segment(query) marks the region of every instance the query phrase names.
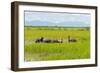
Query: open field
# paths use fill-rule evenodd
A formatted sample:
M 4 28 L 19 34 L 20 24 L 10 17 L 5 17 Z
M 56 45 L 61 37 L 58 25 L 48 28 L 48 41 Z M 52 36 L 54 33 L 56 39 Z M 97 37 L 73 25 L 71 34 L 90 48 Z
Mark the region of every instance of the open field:
M 89 27 L 82 27 L 84 28 L 80 27 L 31 27 L 31 26 L 29 27 L 25 26 L 24 29 L 24 33 L 25 45 L 24 44 L 25 51 L 25 61 L 39 61 L 54 60 L 62 60 L 77 59 L 85 59 L 90 58 L 90 31 Z M 62 39 L 65 41 L 62 43 L 35 43 L 35 40 L 40 37 L 43 37 L 51 39 Z M 78 40 L 75 42 L 67 42 L 67 40 L 68 36 L 74 37 L 74 38 Z

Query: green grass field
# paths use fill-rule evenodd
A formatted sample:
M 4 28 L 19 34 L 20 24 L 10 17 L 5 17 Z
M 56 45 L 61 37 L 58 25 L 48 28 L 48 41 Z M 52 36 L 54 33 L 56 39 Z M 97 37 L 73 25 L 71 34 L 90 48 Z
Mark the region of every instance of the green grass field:
M 25 55 L 25 61 L 40 61 L 55 60 L 63 60 L 78 59 L 85 59 L 90 58 L 90 32 L 89 27 L 80 28 L 78 27 L 73 27 L 73 28 L 71 27 L 67 28 L 69 27 L 64 28 L 66 27 L 29 27 L 25 26 L 24 28 L 24 32 L 25 46 L 24 44 L 25 51 L 24 49 Z M 34 42 L 36 38 L 43 37 L 51 39 L 62 39 L 66 40 L 68 36 L 69 36 L 73 37 L 77 39 L 77 42 L 72 42 L 68 43 L 70 42 L 58 43 L 36 43 Z

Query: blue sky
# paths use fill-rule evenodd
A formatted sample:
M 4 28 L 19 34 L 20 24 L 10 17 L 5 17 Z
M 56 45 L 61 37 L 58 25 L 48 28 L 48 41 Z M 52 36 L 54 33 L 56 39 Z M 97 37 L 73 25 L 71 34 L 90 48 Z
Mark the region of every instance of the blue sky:
M 25 15 L 24 20 L 25 18 L 24 22 L 25 20 L 25 26 L 58 26 L 73 27 L 85 27 L 90 26 L 90 21 L 91 23 L 90 18 L 91 20 L 91 16 L 92 15 L 88 14 L 80 13 L 82 14 L 78 13 L 69 13 L 65 12 L 67 13 L 63 12 L 62 13 L 60 12 L 44 12 L 40 11 L 42 12 L 36 11 L 24 11 L 24 17 Z

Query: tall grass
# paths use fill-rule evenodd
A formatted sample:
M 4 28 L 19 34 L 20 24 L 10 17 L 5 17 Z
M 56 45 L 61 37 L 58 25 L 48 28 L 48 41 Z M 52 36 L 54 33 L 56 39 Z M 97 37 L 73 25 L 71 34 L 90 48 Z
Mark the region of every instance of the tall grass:
M 85 29 L 87 28 L 57 28 L 43 27 L 39 28 L 41 27 L 25 27 L 24 32 L 25 30 L 25 46 L 24 44 L 25 50 L 25 61 L 37 61 L 52 60 L 60 60 L 75 59 L 85 59 L 90 58 L 90 31 L 88 30 Z M 69 36 L 74 37 L 77 39 L 77 42 L 73 42 L 69 43 L 70 42 L 58 43 L 37 43 L 33 42 L 37 39 L 35 38 L 43 37 L 53 39 L 60 39 L 67 40 L 68 35 Z

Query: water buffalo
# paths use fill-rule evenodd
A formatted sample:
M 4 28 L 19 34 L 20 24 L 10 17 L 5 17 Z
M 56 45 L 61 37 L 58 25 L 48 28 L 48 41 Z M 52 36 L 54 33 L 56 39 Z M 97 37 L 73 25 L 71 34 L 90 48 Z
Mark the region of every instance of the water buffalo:
M 49 39 L 44 39 L 43 42 L 46 43 L 51 43 L 53 41 Z
M 77 42 L 77 39 L 72 37 L 68 36 L 68 42 Z
M 35 43 L 39 43 L 43 42 L 43 39 L 45 38 L 41 37 L 37 39 L 36 38 Z
M 52 40 L 53 43 L 63 43 L 63 40 Z
M 51 39 L 44 39 L 43 42 L 46 43 L 62 43 L 63 41 L 63 40 Z
M 34 41 L 37 43 L 63 43 L 63 40 L 51 39 L 46 39 L 43 37 L 39 38 Z

